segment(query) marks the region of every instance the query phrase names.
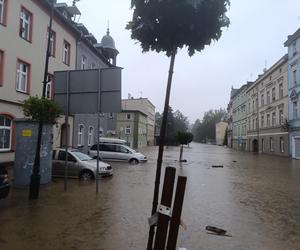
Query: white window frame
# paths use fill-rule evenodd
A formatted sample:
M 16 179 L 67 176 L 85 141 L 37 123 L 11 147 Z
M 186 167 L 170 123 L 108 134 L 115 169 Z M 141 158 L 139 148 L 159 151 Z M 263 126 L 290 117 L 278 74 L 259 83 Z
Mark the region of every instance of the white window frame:
M 28 82 L 30 69 L 30 65 L 22 61 L 18 61 L 17 64 L 17 77 L 16 90 L 21 92 L 26 93 L 28 92 Z M 24 79 L 24 86 L 22 86 L 22 79 Z
M 284 122 L 283 117 L 283 110 L 279 110 L 279 124 L 282 125 L 283 125 Z
M 9 151 L 11 150 L 12 136 L 12 119 L 4 115 L 0 115 L 0 116 L 4 117 L 4 123 L 2 126 L 0 123 L 0 130 L 6 131 L 7 132 L 8 130 L 9 134 L 9 146 L 8 148 L 4 148 L 4 142 L 1 142 L 1 139 L 0 142 L 0 152 L 4 152 Z M 5 123 L 6 119 L 9 120 L 10 120 L 10 126 L 6 126 Z M 3 145 L 3 149 L 2 147 Z
M 31 37 L 30 38 L 31 30 L 32 14 L 28 11 L 26 9 L 22 8 L 20 14 L 20 37 L 28 41 L 30 41 Z
M 273 112 L 272 115 L 272 126 L 276 126 L 276 112 Z
M 87 57 L 83 55 L 81 58 L 81 70 L 87 69 L 86 68 L 86 66 L 85 68 L 86 64 Z
M 297 69 L 293 69 L 292 73 L 293 75 L 293 85 L 296 86 L 297 84 Z
M 56 47 L 55 49 L 56 45 L 56 32 L 52 30 L 51 31 L 48 27 L 47 37 L 47 41 L 48 43 L 48 38 L 51 32 L 50 41 L 50 55 L 53 57 L 55 57 Z
M 94 127 L 93 126 L 89 126 L 88 135 L 88 146 L 90 146 L 94 144 Z
M 293 103 L 293 119 L 297 119 L 298 117 L 298 103 L 299 102 L 295 101 Z
M 4 13 L 5 9 L 5 0 L 0 0 L 0 24 L 3 24 L 4 22 L 4 17 L 5 11 Z
M 270 114 L 267 114 L 267 127 L 270 127 Z
M 67 65 L 71 64 L 70 63 L 70 44 L 66 41 L 64 39 L 63 44 L 63 63 L 65 63 Z
M 83 124 L 79 124 L 78 127 L 78 138 L 77 145 L 79 146 L 83 146 L 84 144 L 84 126 Z
M 131 134 L 131 126 L 130 125 L 126 125 L 125 130 L 125 134 Z
M 284 138 L 282 137 L 280 137 L 280 152 L 283 153 L 284 153 L 284 145 L 285 147 L 284 142 Z
M 270 152 L 274 152 L 274 144 L 273 139 L 271 136 L 269 139 Z
M 283 98 L 283 84 L 281 84 L 283 83 L 279 84 L 279 98 Z

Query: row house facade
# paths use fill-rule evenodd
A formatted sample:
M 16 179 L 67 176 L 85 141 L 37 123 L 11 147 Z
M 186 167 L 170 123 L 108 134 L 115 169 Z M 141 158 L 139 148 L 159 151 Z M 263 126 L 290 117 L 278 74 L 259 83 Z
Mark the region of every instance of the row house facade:
M 134 98 L 129 95 L 127 99 L 123 99 L 122 102 L 122 110 L 137 110 L 143 113 L 147 116 L 147 124 L 146 128 L 147 136 L 147 145 L 150 146 L 154 145 L 155 140 L 154 136 L 155 124 L 155 107 L 150 101 L 148 98 Z
M 289 136 L 290 156 L 296 159 L 300 159 L 300 27 L 295 33 L 289 36 L 287 40 L 284 44 L 288 49 L 288 101 L 289 105 L 288 120 Z
M 0 2 L 0 110 L 0 162 L 14 161 L 15 137 L 13 119 L 24 117 L 21 108 L 22 102 L 30 96 L 42 96 L 42 85 L 46 56 L 47 40 L 49 29 L 49 22 L 51 6 L 47 0 L 17 0 L 11 1 L 5 0 Z M 76 29 L 71 25 L 61 13 L 55 11 L 53 20 L 51 46 L 51 55 L 48 74 L 52 76 L 55 71 L 62 70 L 71 70 L 75 69 L 76 54 L 76 39 L 80 35 Z M 54 132 L 54 141 L 59 138 L 59 133 L 63 122 L 59 122 Z M 46 96 L 51 98 L 52 92 L 52 83 L 48 82 L 46 90 Z M 72 126 L 70 126 L 70 131 L 72 134 Z
M 248 147 L 249 151 L 276 155 L 289 156 L 288 140 L 287 117 L 288 119 L 288 82 L 287 55 L 285 55 L 269 69 L 259 76 L 252 86 L 247 89 L 247 123 L 247 129 Z
M 231 97 L 232 101 L 232 148 L 243 151 L 247 150 L 247 89 L 251 86 L 252 82 L 248 82 L 248 83 L 244 85 L 234 93 L 235 94 Z
M 31 96 L 41 96 L 45 61 L 49 28 L 49 22 L 51 10 L 51 1 L 45 0 L 1 0 L 0 5 L 0 122 L 0 163 L 14 161 L 15 137 L 14 118 L 24 118 L 21 107 L 24 100 Z M 114 47 L 114 42 L 108 31 L 99 44 L 93 35 L 81 24 L 77 24 L 73 20 L 80 12 L 75 5 L 69 6 L 64 3 L 55 2 L 50 45 L 50 56 L 48 73 L 50 80 L 56 71 L 102 68 L 115 66 L 118 51 Z M 83 147 L 93 143 L 97 134 L 95 133 L 97 117 L 90 115 L 74 115 L 69 117 L 69 123 L 67 127 L 64 118 L 59 119 L 53 130 L 53 146 L 58 147 L 66 144 L 66 128 L 68 127 L 70 136 L 68 145 Z M 115 114 L 101 114 L 102 133 L 106 134 L 110 132 L 115 133 L 116 119 Z M 51 81 L 46 85 L 46 98 L 53 98 L 53 85 Z
M 227 119 L 226 119 L 228 124 L 227 131 L 227 143 L 228 147 L 232 148 L 233 140 L 233 98 L 238 90 L 239 89 L 234 89 L 232 86 L 230 94 L 230 100 L 228 105 L 227 106 Z
M 117 114 L 117 134 L 119 139 L 122 139 L 126 141 L 128 146 L 135 148 L 139 148 L 147 146 L 147 115 L 144 113 L 140 111 L 136 110 L 122 110 L 122 112 Z

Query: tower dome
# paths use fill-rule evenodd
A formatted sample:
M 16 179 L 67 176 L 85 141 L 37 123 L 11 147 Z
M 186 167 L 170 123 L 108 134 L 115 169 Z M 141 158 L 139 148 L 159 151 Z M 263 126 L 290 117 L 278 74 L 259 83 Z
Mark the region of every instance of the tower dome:
M 107 48 L 110 49 L 114 49 L 115 51 L 116 47 L 115 49 L 115 44 L 114 40 L 110 35 L 109 29 L 108 27 L 107 32 L 105 36 L 104 35 L 101 41 L 101 47 L 105 49 Z

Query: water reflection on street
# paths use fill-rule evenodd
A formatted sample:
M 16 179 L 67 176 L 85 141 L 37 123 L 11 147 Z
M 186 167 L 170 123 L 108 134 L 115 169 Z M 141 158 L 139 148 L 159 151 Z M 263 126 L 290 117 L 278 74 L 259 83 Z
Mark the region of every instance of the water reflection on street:
M 193 143 L 190 148 L 184 148 L 184 158 L 188 163 L 178 164 L 179 147 L 170 147 L 165 150 L 164 165 L 177 167 L 177 174 L 187 176 L 187 186 L 183 209 L 182 219 L 187 226 L 187 230 L 180 229 L 177 247 L 185 247 L 190 250 L 207 249 L 300 249 L 300 161 L 277 157 L 238 152 L 223 147 Z M 111 178 L 102 178 L 100 182 L 100 193 L 95 195 L 95 182 L 82 182 L 78 180 L 69 180 L 67 193 L 63 190 L 64 184 L 63 179 L 56 179 L 50 184 L 42 187 L 40 191 L 40 200 L 28 202 L 28 190 L 13 189 L 6 200 L 0 200 L 0 249 L 22 250 L 27 249 L 78 249 L 118 250 L 145 249 L 148 235 L 147 217 L 149 217 L 151 209 L 156 166 L 157 147 L 150 147 L 142 150 L 149 160 L 146 164 L 132 165 L 124 163 L 112 163 L 115 175 Z M 226 229 L 233 237 L 225 237 L 206 234 L 205 225 L 213 225 Z M 212 168 L 211 165 L 223 165 L 223 168 Z

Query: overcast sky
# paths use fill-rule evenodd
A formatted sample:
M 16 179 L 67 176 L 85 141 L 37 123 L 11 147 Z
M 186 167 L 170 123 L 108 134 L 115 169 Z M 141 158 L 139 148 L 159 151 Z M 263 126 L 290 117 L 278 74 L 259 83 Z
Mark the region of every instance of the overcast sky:
M 202 119 L 204 113 L 210 109 L 226 108 L 229 98 L 231 86 L 238 88 L 249 80 L 255 80 L 262 71 L 266 64 L 268 68 L 283 56 L 287 51 L 283 44 L 289 35 L 295 32 L 300 26 L 300 0 L 294 0 L 231 0 L 231 6 L 228 13 L 231 23 L 229 29 L 224 29 L 223 34 L 219 41 L 215 42 L 201 52 L 197 52 L 193 57 L 189 57 L 186 49 L 182 49 L 176 56 L 170 102 L 170 106 L 175 110 L 179 110 L 193 122 L 198 118 Z M 130 39 L 130 32 L 124 28 L 133 16 L 130 7 L 131 0 L 80 0 L 77 5 L 82 14 L 80 20 L 99 41 L 105 35 L 108 19 L 111 36 L 115 39 L 116 46 L 120 53 L 117 59 L 117 65 L 123 67 L 122 80 L 122 97 L 127 98 L 129 93 L 134 97 L 147 97 L 156 107 L 156 111 L 162 112 L 164 103 L 165 93 L 169 64 L 169 59 L 162 53 L 149 52 L 142 53 L 138 42 Z M 71 5 L 71 0 L 61 0 L 57 2 L 66 2 Z

